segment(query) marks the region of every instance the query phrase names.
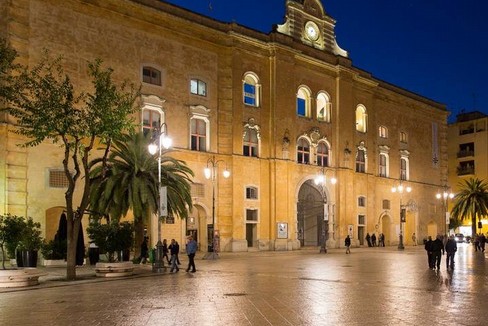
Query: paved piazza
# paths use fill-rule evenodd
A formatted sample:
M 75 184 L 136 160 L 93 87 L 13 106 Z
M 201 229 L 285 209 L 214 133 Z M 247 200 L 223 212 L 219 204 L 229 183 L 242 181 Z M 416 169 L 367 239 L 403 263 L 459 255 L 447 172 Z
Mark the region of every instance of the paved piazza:
M 444 256 L 440 272 L 429 270 L 423 247 L 408 247 L 402 253 L 393 248 L 352 248 L 352 254 L 346 255 L 343 250 L 335 249 L 324 255 L 315 250 L 287 252 L 223 253 L 218 261 L 196 260 L 198 273 L 185 273 L 185 266 L 177 273 L 152 274 L 148 269 L 141 268 L 136 276 L 126 279 L 106 280 L 94 279 L 92 267 L 83 267 L 78 270 L 83 280 L 69 283 L 58 279 L 65 269 L 50 268 L 48 276 L 42 277 L 42 285 L 25 290 L 0 290 L 0 325 L 262 325 L 488 325 L 488 284 L 487 257 L 484 253 L 474 252 L 471 246 L 461 243 L 455 261 L 455 271 L 446 271 Z

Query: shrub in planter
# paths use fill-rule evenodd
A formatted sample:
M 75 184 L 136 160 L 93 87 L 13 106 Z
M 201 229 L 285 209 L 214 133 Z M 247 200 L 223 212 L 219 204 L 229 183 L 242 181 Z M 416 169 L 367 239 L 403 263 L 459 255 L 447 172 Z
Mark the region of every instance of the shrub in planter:
M 8 215 L 0 215 L 0 246 L 2 253 L 2 268 L 5 269 L 5 260 L 7 257 L 11 259 L 16 259 L 16 249 L 22 237 L 22 233 L 26 226 L 25 218 L 14 215 L 6 214 Z
M 115 253 L 117 253 L 119 257 L 119 261 L 121 261 L 120 253 L 131 249 L 134 239 L 134 227 L 132 223 L 126 222 L 119 223 L 117 220 L 113 220 L 105 224 L 100 223 L 100 220 L 92 220 L 87 230 L 88 233 L 91 240 L 98 246 L 101 253 L 107 253 L 109 262 L 115 262 Z
M 66 260 L 67 250 L 67 241 L 65 240 L 61 240 L 56 239 L 52 240 L 48 241 L 50 242 L 44 241 L 41 247 L 41 253 L 45 260 Z
M 25 223 L 25 226 L 21 233 L 21 237 L 17 247 L 17 252 L 20 252 L 21 256 L 21 263 L 17 261 L 18 266 L 29 267 L 37 267 L 37 256 L 38 250 L 42 247 L 43 240 L 41 236 L 40 223 L 38 222 L 34 222 L 32 218 L 28 217 Z M 19 257 L 17 254 L 17 260 Z

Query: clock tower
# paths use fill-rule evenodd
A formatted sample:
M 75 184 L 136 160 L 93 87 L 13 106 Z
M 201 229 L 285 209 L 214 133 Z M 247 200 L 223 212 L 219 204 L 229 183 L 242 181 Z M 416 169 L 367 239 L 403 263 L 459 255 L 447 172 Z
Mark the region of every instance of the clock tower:
M 288 35 L 312 47 L 345 57 L 348 57 L 348 52 L 339 47 L 336 41 L 334 29 L 336 21 L 326 13 L 324 8 L 320 0 L 286 0 L 286 12 L 285 23 L 277 26 L 276 32 Z

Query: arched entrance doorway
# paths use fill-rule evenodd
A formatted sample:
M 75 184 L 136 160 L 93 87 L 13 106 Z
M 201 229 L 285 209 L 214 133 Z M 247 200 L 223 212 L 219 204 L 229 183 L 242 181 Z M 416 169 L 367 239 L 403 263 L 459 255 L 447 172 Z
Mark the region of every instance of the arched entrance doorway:
M 328 233 L 328 223 L 324 223 L 324 203 L 321 192 L 317 189 L 312 180 L 308 180 L 301 185 L 298 195 L 297 212 L 297 226 L 298 238 L 301 246 L 319 246 L 325 240 Z M 327 198 L 325 198 L 325 202 L 327 202 Z
M 210 239 L 208 233 L 208 229 L 212 227 L 211 222 L 212 224 L 211 215 L 209 219 L 204 208 L 200 205 L 194 203 L 193 209 L 186 221 L 186 227 L 185 236 L 192 236 L 197 243 L 199 250 L 207 252 L 210 243 L 208 239 Z
M 392 240 L 391 227 L 391 219 L 389 215 L 383 215 L 383 217 L 381 219 L 381 234 L 382 232 L 384 236 L 385 246 L 387 246 L 391 245 Z

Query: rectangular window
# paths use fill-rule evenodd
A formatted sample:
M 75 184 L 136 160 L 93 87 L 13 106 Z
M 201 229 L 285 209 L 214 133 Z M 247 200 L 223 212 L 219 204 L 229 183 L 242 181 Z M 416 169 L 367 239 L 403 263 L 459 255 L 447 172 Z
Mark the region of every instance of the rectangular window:
M 468 175 L 475 174 L 475 161 L 473 160 L 468 161 L 460 162 L 460 164 L 457 169 L 457 174 L 460 175 Z
M 366 205 L 366 198 L 364 196 L 360 196 L 359 198 L 358 196 L 358 206 L 361 207 L 365 207 Z
M 386 156 L 384 155 L 380 155 L 379 158 L 379 176 L 382 177 L 387 177 L 387 171 L 386 160 Z
M 206 83 L 200 80 L 196 79 L 191 79 L 190 84 L 190 90 L 192 94 L 194 94 L 202 96 L 206 96 Z
M 200 119 L 191 119 L 191 150 L 200 151 L 206 151 L 206 123 L 204 120 Z
M 306 100 L 302 98 L 297 98 L 297 115 L 300 116 L 305 117 L 306 115 Z
M 459 147 L 459 151 L 457 155 L 458 158 L 468 157 L 470 156 L 474 156 L 475 153 L 474 148 L 475 150 L 474 143 L 472 142 L 468 143 L 460 144 Z
M 365 173 L 365 154 L 364 150 L 358 150 L 356 160 L 356 172 Z
M 383 200 L 382 207 L 384 209 L 390 209 L 390 201 L 388 200 Z
M 244 103 L 248 105 L 255 106 L 256 106 L 256 87 L 257 86 L 246 83 L 244 85 Z
M 406 159 L 402 158 L 400 161 L 400 179 L 403 180 L 407 180 L 407 163 Z
M 246 187 L 246 199 L 252 199 L 257 200 L 258 198 L 258 189 L 255 187 Z
M 155 85 L 161 86 L 161 72 L 158 70 L 152 67 L 143 67 L 143 82 Z
M 400 142 L 405 143 L 407 143 L 407 134 L 404 132 L 400 132 Z
M 159 128 L 161 124 L 161 114 L 155 110 L 151 110 L 145 109 L 143 112 L 142 125 L 144 134 L 148 133 L 152 130 Z
M 49 170 L 49 187 L 52 188 L 67 188 L 69 184 L 65 173 L 64 170 Z
M 358 215 L 358 225 L 364 225 L 365 223 L 365 215 Z
M 246 221 L 250 221 L 257 222 L 258 220 L 258 210 L 256 209 L 246 209 Z

